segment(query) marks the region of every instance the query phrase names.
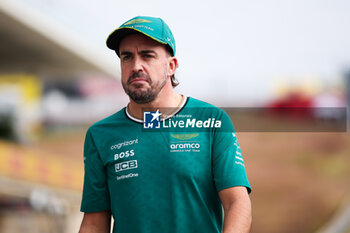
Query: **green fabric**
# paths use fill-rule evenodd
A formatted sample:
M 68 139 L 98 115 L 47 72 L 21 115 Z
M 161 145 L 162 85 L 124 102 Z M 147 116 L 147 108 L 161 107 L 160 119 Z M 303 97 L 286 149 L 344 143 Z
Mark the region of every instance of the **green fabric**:
M 222 211 L 218 191 L 235 186 L 245 186 L 250 193 L 250 187 L 246 174 L 243 160 L 230 118 L 224 111 L 211 105 L 189 97 L 186 104 L 172 120 L 176 120 L 178 116 L 189 114 L 197 119 L 206 119 L 210 116 L 221 121 L 223 126 L 220 130 L 211 128 L 206 130 L 188 131 L 184 130 L 175 132 L 171 130 L 148 131 L 142 128 L 142 124 L 131 120 L 125 115 L 125 108 L 111 116 L 91 126 L 87 132 L 86 136 L 84 158 L 85 170 L 84 185 L 81 212 L 95 212 L 107 210 L 111 210 L 115 221 L 113 233 L 176 233 L 221 232 L 222 226 Z

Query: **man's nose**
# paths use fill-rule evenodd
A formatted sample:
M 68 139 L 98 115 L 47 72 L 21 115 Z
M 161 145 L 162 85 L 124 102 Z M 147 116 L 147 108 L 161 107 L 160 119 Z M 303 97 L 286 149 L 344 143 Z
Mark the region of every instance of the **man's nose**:
M 142 60 L 139 56 L 135 56 L 135 58 L 133 60 L 133 72 L 136 72 L 143 71 L 143 65 Z

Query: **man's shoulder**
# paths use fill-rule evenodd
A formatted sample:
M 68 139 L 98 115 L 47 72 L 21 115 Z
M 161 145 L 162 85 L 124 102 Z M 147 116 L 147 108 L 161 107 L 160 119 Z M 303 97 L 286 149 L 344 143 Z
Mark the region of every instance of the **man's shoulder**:
M 219 109 L 218 107 L 214 105 L 198 99 L 192 97 L 188 97 L 188 103 L 189 107 L 207 108 L 215 108 Z
M 226 111 L 221 108 L 207 102 L 190 97 L 188 99 L 188 104 L 186 105 L 187 109 L 185 112 L 187 113 L 187 112 L 194 116 L 195 117 L 200 117 L 204 119 L 208 117 L 218 119 L 216 120 L 221 120 L 226 125 L 230 125 L 233 123 L 232 122 L 229 115 L 228 115 Z
M 188 97 L 188 103 L 186 106 L 189 108 L 198 109 L 201 113 L 202 111 L 203 110 L 208 111 L 212 113 L 218 113 L 222 114 L 226 112 L 222 109 L 214 105 L 198 99 L 192 97 Z
M 122 108 L 122 109 L 100 120 L 92 124 L 89 128 L 89 130 L 102 127 L 107 126 L 118 124 L 123 124 L 126 119 L 125 112 L 125 108 Z

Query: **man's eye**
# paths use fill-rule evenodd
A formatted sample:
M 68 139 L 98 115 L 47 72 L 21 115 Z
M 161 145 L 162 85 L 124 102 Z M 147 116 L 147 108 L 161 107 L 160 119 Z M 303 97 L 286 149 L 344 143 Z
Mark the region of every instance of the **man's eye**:
M 122 59 L 124 61 L 126 61 L 130 59 L 132 57 L 128 55 L 125 56 L 123 56 Z
M 154 56 L 150 54 L 144 54 L 143 56 L 146 58 L 152 58 Z

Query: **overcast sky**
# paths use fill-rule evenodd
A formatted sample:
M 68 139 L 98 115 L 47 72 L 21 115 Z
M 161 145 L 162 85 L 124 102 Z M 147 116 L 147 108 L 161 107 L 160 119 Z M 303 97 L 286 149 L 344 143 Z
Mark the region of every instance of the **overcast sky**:
M 214 103 L 218 103 L 222 100 L 230 104 L 238 104 L 269 98 L 278 85 L 302 82 L 314 82 L 318 80 L 328 85 L 340 82 L 342 73 L 350 67 L 350 33 L 349 29 L 350 15 L 350 1 L 344 0 L 275 0 L 225 1 L 221 0 L 209 1 L 199 1 L 179 0 L 173 1 L 147 0 L 122 1 L 112 0 L 19 0 L 39 10 L 53 19 L 81 36 L 110 55 L 110 59 L 115 59 L 118 66 L 118 61 L 114 53 L 105 47 L 105 41 L 110 32 L 127 20 L 137 15 L 146 15 L 162 17 L 173 31 L 177 46 L 177 55 L 180 65 L 177 75 L 181 83 L 178 88 L 179 92 Z

